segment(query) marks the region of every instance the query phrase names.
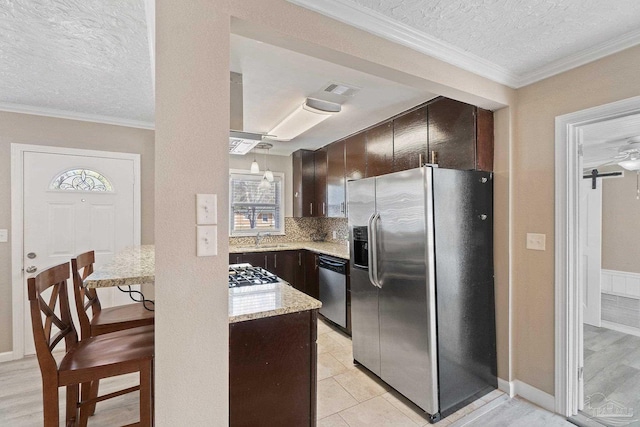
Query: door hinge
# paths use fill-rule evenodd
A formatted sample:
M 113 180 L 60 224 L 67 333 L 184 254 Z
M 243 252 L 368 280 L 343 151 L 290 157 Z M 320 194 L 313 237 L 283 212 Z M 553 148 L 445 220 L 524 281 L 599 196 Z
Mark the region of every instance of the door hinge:
M 583 379 L 584 367 L 579 367 L 578 372 L 578 377 L 579 381 L 582 381 Z

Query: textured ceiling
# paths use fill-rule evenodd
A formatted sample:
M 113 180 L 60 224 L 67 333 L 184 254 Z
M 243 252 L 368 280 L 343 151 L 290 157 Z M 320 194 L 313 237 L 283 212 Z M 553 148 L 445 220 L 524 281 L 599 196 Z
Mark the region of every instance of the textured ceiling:
M 520 87 L 640 43 L 640 0 L 603 1 L 599 0 L 287 0 L 329 16 L 502 83 L 515 87 Z
M 148 40 L 143 0 L 5 0 L 0 3 L 0 103 L 71 112 L 146 122 L 154 122 L 154 105 Z
M 588 124 L 581 126 L 583 146 L 583 161 L 586 168 L 596 167 L 604 163 L 610 162 L 618 153 L 619 147 L 627 147 L 629 143 L 629 138 L 638 138 L 640 135 L 640 114 L 633 114 L 592 124 Z
M 546 64 L 635 30 L 640 22 L 640 0 L 618 0 L 612 1 L 588 0 L 344 0 L 349 1 L 371 9 L 506 68 L 518 74 L 526 73 Z

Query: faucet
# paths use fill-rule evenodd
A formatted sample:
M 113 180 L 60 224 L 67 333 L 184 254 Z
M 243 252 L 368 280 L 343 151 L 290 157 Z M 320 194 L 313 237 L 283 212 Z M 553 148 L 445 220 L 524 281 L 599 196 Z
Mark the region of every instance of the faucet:
M 261 232 L 258 232 L 255 237 L 255 245 L 256 247 L 259 246 L 262 241 L 264 237 L 269 235 L 269 233 L 266 233 L 262 234 Z

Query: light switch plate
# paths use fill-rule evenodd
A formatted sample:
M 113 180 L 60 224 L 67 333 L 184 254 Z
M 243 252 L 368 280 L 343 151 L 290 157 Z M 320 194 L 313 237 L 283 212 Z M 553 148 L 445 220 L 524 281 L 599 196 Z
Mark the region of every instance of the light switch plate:
M 527 237 L 526 246 L 527 249 L 544 251 L 546 248 L 546 234 L 531 233 L 527 233 Z
M 212 225 L 217 224 L 217 195 L 213 194 L 197 194 L 196 197 L 197 210 L 197 214 L 196 223 L 199 225 Z
M 200 225 L 197 228 L 197 257 L 216 256 L 217 254 L 217 225 L 208 225 L 204 226 Z
M 0 229 L 0 242 L 8 242 L 8 230 L 6 229 Z

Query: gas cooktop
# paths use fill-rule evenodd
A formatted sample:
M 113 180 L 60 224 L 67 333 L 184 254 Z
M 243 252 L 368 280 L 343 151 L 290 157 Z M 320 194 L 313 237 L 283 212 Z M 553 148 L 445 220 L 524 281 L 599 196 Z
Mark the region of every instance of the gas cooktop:
M 241 264 L 233 264 L 229 266 L 229 287 L 236 287 L 275 283 L 281 282 L 281 279 L 277 276 L 261 267 L 254 267 L 250 264 L 245 263 Z

